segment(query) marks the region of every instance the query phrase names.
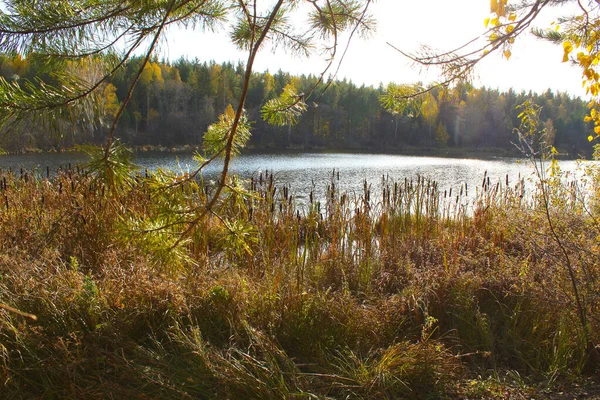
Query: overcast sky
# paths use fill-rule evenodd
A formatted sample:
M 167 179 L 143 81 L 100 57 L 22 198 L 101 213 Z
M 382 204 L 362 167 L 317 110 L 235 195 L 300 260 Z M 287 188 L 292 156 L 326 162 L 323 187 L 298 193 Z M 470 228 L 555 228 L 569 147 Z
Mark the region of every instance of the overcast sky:
M 354 38 L 336 78 L 350 80 L 359 85 L 377 85 L 391 82 L 404 83 L 435 80 L 436 76 L 431 73 L 424 75 L 404 57 L 385 43 L 389 42 L 399 49 L 409 52 L 417 49 L 421 43 L 443 50 L 450 50 L 480 35 L 484 30 L 483 20 L 489 15 L 489 0 L 379 0 L 370 7 L 378 25 L 376 33 L 368 40 Z M 511 59 L 507 61 L 498 54 L 487 58 L 477 70 L 476 86 L 486 86 L 491 88 L 543 91 L 547 89 L 566 91 L 575 95 L 583 95 L 581 88 L 581 74 L 577 67 L 562 62 L 562 48 L 530 37 L 520 37 L 514 47 Z M 230 43 L 226 33 L 213 34 L 185 31 L 170 31 L 166 42 L 161 47 L 162 55 L 174 60 L 182 56 L 192 59 L 197 58 L 202 61 L 214 60 L 218 62 L 245 60 L 245 56 Z M 296 58 L 280 51 L 274 54 L 264 50 L 256 60 L 255 71 L 268 70 L 273 73 L 280 69 L 293 74 L 318 74 L 324 66 L 324 61 L 318 57 L 306 60 Z M 568 13 L 565 9 L 542 14 L 537 22 L 537 27 L 548 27 L 557 15 Z

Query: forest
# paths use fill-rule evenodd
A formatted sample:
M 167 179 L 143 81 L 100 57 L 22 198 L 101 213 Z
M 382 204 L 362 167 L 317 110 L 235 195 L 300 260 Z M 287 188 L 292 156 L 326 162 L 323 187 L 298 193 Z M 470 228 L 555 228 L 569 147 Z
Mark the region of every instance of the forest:
M 279 70 L 275 73 L 257 72 L 252 74 L 245 106 L 253 127 L 249 147 L 259 149 L 274 148 L 387 151 L 391 149 L 406 152 L 448 147 L 505 151 L 515 151 L 513 129 L 519 126 L 517 106 L 529 98 L 542 107 L 541 117 L 551 135 L 553 145 L 568 157 L 591 156 L 592 148 L 587 139 L 594 126 L 583 121 L 587 111 L 587 102 L 550 89 L 543 93 L 507 91 L 485 88 L 475 88 L 467 84 L 456 85 L 450 92 L 436 87 L 424 95 L 423 104 L 418 113 L 396 113 L 387 111 L 380 102 L 387 88 L 382 85 L 376 88 L 356 85 L 346 80 L 321 83 L 316 75 L 293 76 Z M 135 146 L 159 146 L 170 148 L 187 145 L 200 146 L 205 132 L 229 104 L 234 104 L 239 100 L 245 68 L 242 64 L 205 62 L 183 59 L 172 62 L 154 60 L 147 64 L 119 122 L 117 134 L 125 143 Z M 8 151 L 18 151 L 26 148 L 42 150 L 68 148 L 76 144 L 91 143 L 99 144 L 105 140 L 107 128 L 101 124 L 65 128 L 57 135 L 48 135 L 46 130 L 33 123 L 7 133 L 0 146 Z M 298 124 L 281 127 L 267 124 L 259 114 L 265 103 L 281 94 L 287 87 L 298 93 L 307 93 L 307 109 Z M 129 86 L 142 62 L 141 57 L 134 57 L 103 89 L 102 118 L 107 119 L 114 115 L 126 96 Z M 23 79 L 33 81 L 41 76 L 35 62 L 16 56 L 0 55 L 0 75 L 9 81 Z M 85 74 L 93 74 L 94 65 L 90 65 Z
M 440 84 L 392 83 L 376 88 L 320 79 L 335 69 L 354 36 L 368 37 L 377 25 L 372 0 L 166 0 L 144 1 L 96 0 L 0 1 L 0 378 L 1 399 L 334 399 L 487 399 L 500 400 L 600 398 L 600 144 L 600 4 L 594 0 L 492 0 L 479 37 L 450 51 L 404 53 L 417 64 L 441 67 Z M 332 172 L 326 188 L 301 192 L 272 171 L 260 171 L 246 179 L 235 176 L 231 160 L 248 149 L 319 149 L 419 153 L 436 150 L 513 155 L 519 146 L 521 158 L 498 161 L 507 174 L 499 178 L 483 170 L 480 183 L 447 188 L 422 175 L 396 177 L 382 172 L 380 183 Z M 549 90 L 540 94 L 471 87 L 469 79 L 478 63 L 493 53 L 510 60 L 514 43 L 532 27 L 542 9 L 566 5 L 575 8 L 575 16 L 563 15 L 536 36 L 554 43 L 564 60 L 579 68 L 587 101 Z M 160 61 L 157 49 L 172 28 L 221 32 L 248 58 L 238 65 L 195 60 Z M 89 156 L 87 163 L 39 171 L 1 167 L 5 151 L 57 151 L 75 147 Z M 328 65 L 316 75 L 300 76 L 254 70 L 258 53 L 279 48 L 306 59 L 318 54 Z M 179 149 L 187 145 L 197 149 L 191 169 L 140 169 L 134 162 L 136 148 Z M 591 156 L 597 161 L 559 161 L 559 156 Z M 529 173 L 510 174 L 513 164 L 527 163 Z M 218 177 L 208 179 L 207 166 L 217 160 Z M 461 15 L 446 16 L 448 35 Z M 446 160 L 439 158 L 442 174 L 449 174 Z M 388 155 L 415 163 L 420 158 Z M 343 191 L 347 179 L 356 189 Z M 294 24 L 300 14 L 308 23 Z

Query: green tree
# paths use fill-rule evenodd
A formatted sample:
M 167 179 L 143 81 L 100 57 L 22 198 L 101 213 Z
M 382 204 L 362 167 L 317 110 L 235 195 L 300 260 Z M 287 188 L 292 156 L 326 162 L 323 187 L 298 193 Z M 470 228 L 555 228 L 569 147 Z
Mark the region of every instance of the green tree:
M 33 2 L 25 0 L 6 0 L 0 15 L 0 53 L 35 55 L 53 76 L 54 82 L 36 82 L 12 83 L 0 78 L 0 126 L 7 126 L 33 116 L 46 124 L 70 116 L 72 121 L 90 110 L 102 94 L 100 88 L 120 71 L 137 51 L 144 50 L 141 63 L 127 90 L 110 130 L 100 159 L 95 159 L 92 164 L 97 172 L 103 174 L 112 189 L 128 181 L 122 174 L 128 174 L 127 165 L 128 154 L 114 141 L 117 122 L 131 99 L 137 82 L 150 87 L 163 79 L 152 60 L 158 42 L 170 26 L 218 29 L 229 32 L 231 41 L 248 55 L 244 67 L 228 75 L 223 70 L 216 88 L 216 77 L 210 77 L 211 91 L 222 90 L 223 108 L 232 97 L 236 97 L 235 107 L 226 109 L 224 114 L 207 130 L 204 156 L 198 156 L 199 164 L 192 177 L 196 176 L 214 158 L 223 157 L 223 165 L 219 184 L 208 200 L 189 212 L 170 210 L 178 216 L 163 225 L 180 227 L 177 240 L 161 240 L 175 250 L 192 233 L 208 213 L 214 213 L 224 190 L 233 188 L 228 179 L 231 158 L 247 140 L 250 131 L 245 110 L 245 106 L 255 61 L 261 49 L 282 47 L 300 56 L 307 56 L 315 52 L 326 55 L 327 62 L 319 82 L 335 61 L 342 33 L 347 32 L 350 39 L 356 34 L 367 34 L 375 24 L 367 13 L 371 0 L 338 0 L 310 1 L 301 8 L 298 0 L 259 1 L 207 0 L 166 0 L 135 2 L 125 2 L 113 0 L 58 0 L 50 2 Z M 296 119 L 310 93 L 296 94 L 287 89 L 262 111 L 267 121 L 285 125 Z M 84 63 L 99 54 L 106 55 L 98 62 L 101 73 L 91 82 L 66 69 L 67 64 Z M 297 27 L 292 22 L 292 17 L 301 19 L 303 13 L 309 26 Z M 237 71 L 241 83 L 239 93 L 233 93 L 232 86 Z M 154 116 L 147 96 L 146 113 L 147 122 Z M 223 221 L 224 226 L 235 234 L 230 223 Z M 100 152 L 91 151 L 97 157 Z M 156 227 L 148 232 L 157 232 Z
M 447 145 L 450 138 L 450 137 L 446 129 L 443 124 L 439 122 L 436 128 L 435 135 L 435 141 L 438 146 L 442 146 L 443 147 Z
M 380 100 L 383 107 L 395 117 L 394 143 L 396 144 L 398 139 L 398 120 L 402 117 L 406 117 L 413 122 L 419 117 L 422 111 L 422 105 L 426 98 L 425 91 L 420 84 L 403 84 L 399 85 L 391 82 L 386 89 L 386 93 L 381 96 Z

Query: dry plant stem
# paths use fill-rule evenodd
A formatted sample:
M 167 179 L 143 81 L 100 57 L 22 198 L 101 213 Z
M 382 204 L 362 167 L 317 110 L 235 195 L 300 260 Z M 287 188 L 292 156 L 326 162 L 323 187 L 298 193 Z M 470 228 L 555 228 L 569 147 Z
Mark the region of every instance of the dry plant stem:
M 548 224 L 552 237 L 561 250 L 563 254 L 566 268 L 568 272 L 571 283 L 581 325 L 586 343 L 593 349 L 595 349 L 595 345 L 592 341 L 589 331 L 586 313 L 579 293 L 578 284 L 576 279 L 575 272 L 568 253 L 565 246 L 557 232 L 551 215 L 550 215 L 548 195 L 545 181 L 543 178 L 543 167 L 538 166 L 537 162 L 532 158 L 535 167 L 537 176 L 540 177 L 541 183 L 541 188 L 543 203 L 544 214 Z
M 32 314 L 21 311 L 17 309 L 4 304 L 0 303 L 0 309 L 4 309 L 10 312 L 29 319 L 33 321 L 37 321 L 37 316 Z

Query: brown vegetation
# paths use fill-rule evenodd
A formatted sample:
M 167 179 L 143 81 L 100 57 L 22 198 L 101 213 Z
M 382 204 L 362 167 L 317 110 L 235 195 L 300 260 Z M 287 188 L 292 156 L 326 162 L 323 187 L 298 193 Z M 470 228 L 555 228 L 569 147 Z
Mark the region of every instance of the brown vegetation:
M 422 178 L 400 182 L 383 181 L 383 192 L 375 194 L 365 182 L 364 194 L 354 197 L 336 191 L 337 176 L 319 203 L 313 193 L 309 204 L 297 205 L 290 188 L 277 187 L 271 176 L 260 176 L 251 182 L 250 196 L 242 196 L 232 183 L 219 203 L 218 214 L 210 214 L 181 240 L 172 240 L 188 225 L 165 211 L 192 209 L 203 202 L 207 189 L 194 179 L 160 191 L 154 189 L 162 174 L 133 177 L 118 189 L 77 171 L 64 171 L 51 180 L 0 174 L 0 303 L 38 317 L 36 322 L 7 308 L 0 308 L 0 376 L 5 397 L 92 398 L 374 398 L 507 397 L 507 386 L 526 388 L 588 373 L 598 367 L 579 321 L 571 283 L 560 246 L 552 237 L 534 184 L 522 182 L 492 184 L 485 178 L 474 201 L 462 193 L 439 192 L 435 184 Z M 557 179 L 550 186 L 550 215 L 569 255 L 594 344 L 600 339 L 600 309 L 597 193 Z

